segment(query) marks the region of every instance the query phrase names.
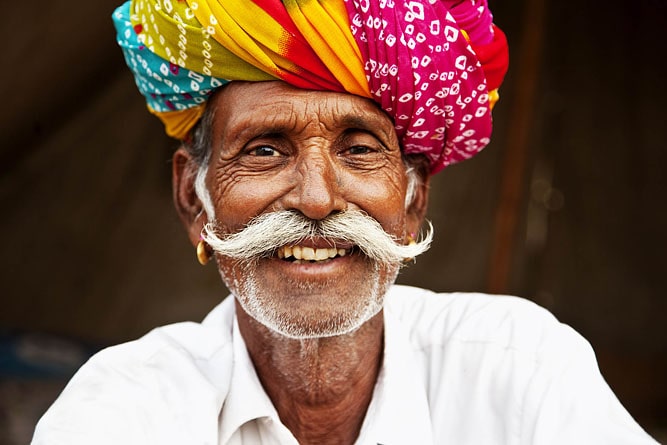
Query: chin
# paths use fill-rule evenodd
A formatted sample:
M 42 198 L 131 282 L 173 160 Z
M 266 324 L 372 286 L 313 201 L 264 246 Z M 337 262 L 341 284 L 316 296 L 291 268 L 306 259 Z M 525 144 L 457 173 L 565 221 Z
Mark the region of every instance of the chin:
M 228 285 L 242 308 L 248 315 L 273 332 L 285 337 L 298 340 L 333 337 L 352 334 L 382 310 L 386 292 L 398 275 L 398 267 L 383 267 L 375 266 L 372 274 L 362 281 L 354 280 L 332 282 L 324 281 L 294 280 L 284 279 L 279 286 L 266 284 L 264 274 L 257 274 L 257 269 L 247 268 L 242 276 L 230 281 Z

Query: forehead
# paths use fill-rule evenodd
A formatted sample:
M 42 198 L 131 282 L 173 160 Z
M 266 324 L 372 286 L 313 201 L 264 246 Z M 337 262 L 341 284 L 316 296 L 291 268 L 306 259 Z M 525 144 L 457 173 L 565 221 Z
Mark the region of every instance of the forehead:
M 255 127 L 266 127 L 277 131 L 298 132 L 316 125 L 323 131 L 335 131 L 352 127 L 376 131 L 383 139 L 398 144 L 395 130 L 392 120 L 374 102 L 369 99 L 345 93 L 305 90 L 293 87 L 281 81 L 269 81 L 265 82 L 232 82 L 225 87 L 208 104 L 214 108 L 214 134 L 219 137 L 234 135 L 246 130 L 252 131 Z

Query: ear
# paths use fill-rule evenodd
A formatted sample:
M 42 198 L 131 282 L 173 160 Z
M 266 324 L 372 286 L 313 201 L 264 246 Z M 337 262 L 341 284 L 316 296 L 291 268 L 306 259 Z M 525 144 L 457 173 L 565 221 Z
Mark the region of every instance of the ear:
M 411 203 L 408 206 L 406 210 L 406 225 L 408 234 L 413 233 L 418 234 L 426 214 L 428 204 L 430 177 L 426 169 L 418 169 L 419 180 L 416 186 L 415 193 Z
M 200 239 L 200 235 L 203 228 L 207 221 L 206 213 L 203 209 L 203 205 L 197 196 L 195 189 L 195 182 L 198 170 L 198 167 L 190 155 L 185 148 L 181 146 L 174 154 L 172 160 L 172 183 L 174 204 L 181 221 L 187 232 L 192 245 L 196 246 Z

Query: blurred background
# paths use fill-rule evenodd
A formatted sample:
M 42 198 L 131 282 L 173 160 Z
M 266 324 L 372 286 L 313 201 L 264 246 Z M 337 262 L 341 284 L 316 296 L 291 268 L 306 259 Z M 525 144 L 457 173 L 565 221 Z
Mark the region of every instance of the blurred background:
M 436 241 L 431 251 L 402 273 L 399 281 L 441 291 L 476 291 L 516 294 L 537 302 L 584 335 L 594 345 L 603 375 L 632 415 L 653 435 L 667 441 L 667 260 L 667 176 L 666 47 L 667 5 L 664 0 L 562 2 L 555 0 L 490 0 L 496 23 L 507 32 L 512 61 L 495 115 L 494 142 L 475 159 L 451 167 L 433 178 L 429 216 L 436 228 Z M 55 398 L 76 368 L 98 348 L 139 337 L 155 326 L 183 320 L 199 320 L 227 294 L 213 266 L 200 267 L 171 204 L 170 157 L 177 144 L 165 136 L 157 119 L 149 115 L 115 44 L 110 15 L 120 0 L 56 0 L 49 2 L 8 2 L 0 35 L 3 63 L 0 86 L 4 105 L 0 111 L 1 294 L 0 325 L 0 444 L 26 444 L 39 417 Z

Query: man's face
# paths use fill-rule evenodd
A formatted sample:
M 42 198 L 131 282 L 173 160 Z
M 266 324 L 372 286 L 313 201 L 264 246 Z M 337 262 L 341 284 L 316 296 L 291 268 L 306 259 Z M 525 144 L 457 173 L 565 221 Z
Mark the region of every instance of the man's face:
M 206 179 L 214 207 L 218 234 L 222 236 L 240 231 L 253 217 L 281 210 L 296 210 L 312 220 L 321 220 L 332 214 L 348 210 L 360 210 L 377 220 L 386 232 L 403 241 L 408 229 L 405 206 L 406 174 L 393 124 L 388 117 L 369 100 L 347 94 L 300 90 L 278 81 L 253 83 L 231 83 L 211 100 L 215 111 L 212 129 L 212 154 Z M 345 249 L 345 255 L 318 261 L 285 258 L 285 246 L 276 246 L 272 257 L 243 262 L 223 256 L 217 258 L 221 275 L 243 309 L 251 316 L 272 329 L 292 337 L 330 336 L 349 332 L 379 312 L 386 289 L 395 279 L 398 269 L 397 264 L 376 264 L 352 246 L 329 239 L 314 238 L 299 243 L 303 251 L 331 248 Z

